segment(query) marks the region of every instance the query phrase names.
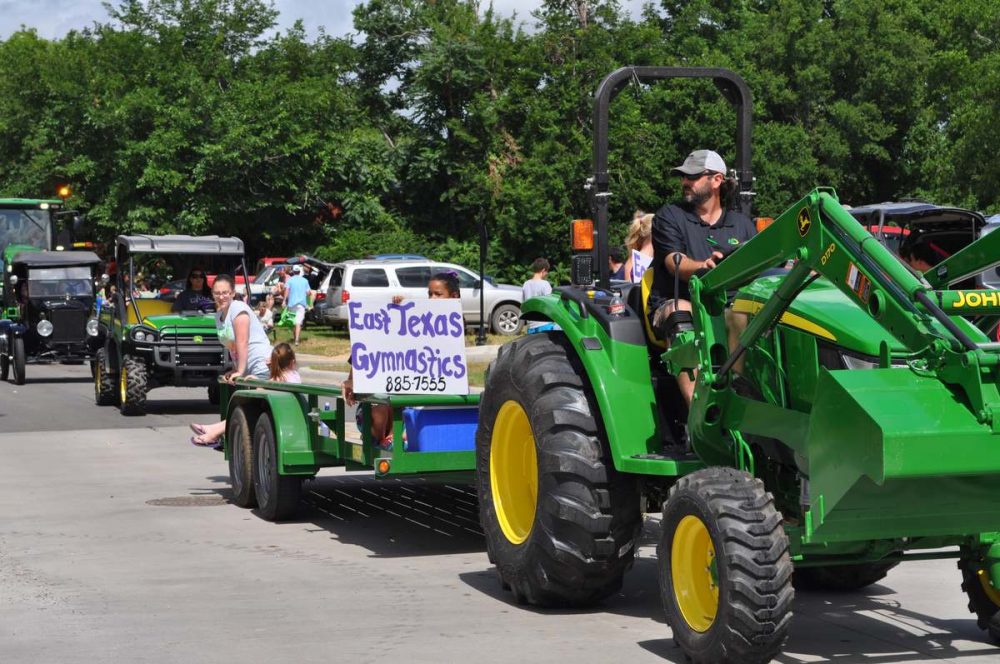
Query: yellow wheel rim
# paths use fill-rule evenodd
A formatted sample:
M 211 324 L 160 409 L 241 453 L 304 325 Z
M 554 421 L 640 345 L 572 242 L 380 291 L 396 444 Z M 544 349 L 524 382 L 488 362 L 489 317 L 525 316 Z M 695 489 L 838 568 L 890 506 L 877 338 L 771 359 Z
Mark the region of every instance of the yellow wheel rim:
M 511 543 L 517 545 L 523 543 L 530 535 L 534 522 L 538 489 L 538 475 L 535 442 L 527 415 L 521 405 L 514 401 L 507 401 L 501 406 L 493 427 L 490 455 L 490 477 L 492 496 L 499 524 L 504 535 Z
M 120 398 L 122 403 L 125 403 L 127 400 L 127 377 L 125 369 L 123 365 L 120 370 Z
M 675 530 L 671 550 L 671 574 L 673 590 L 679 610 L 690 628 L 698 632 L 705 632 L 713 625 L 718 610 L 719 598 L 718 580 L 714 546 L 707 528 L 697 516 L 689 515 L 683 518 Z
M 1000 607 L 1000 592 L 992 585 L 988 571 L 984 569 L 978 569 L 977 575 L 985 593 L 992 603 Z

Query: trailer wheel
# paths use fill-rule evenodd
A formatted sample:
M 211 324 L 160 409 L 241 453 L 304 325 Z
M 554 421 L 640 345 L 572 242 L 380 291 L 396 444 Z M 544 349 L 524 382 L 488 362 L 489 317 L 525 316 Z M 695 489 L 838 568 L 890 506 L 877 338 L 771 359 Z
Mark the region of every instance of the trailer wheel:
M 258 420 L 254 430 L 253 484 L 258 506 L 258 513 L 267 521 L 280 521 L 290 518 L 297 510 L 300 498 L 303 478 L 299 476 L 280 475 L 278 469 L 278 454 L 276 437 L 270 415 L 262 414 Z
M 993 642 L 1000 645 L 1000 591 L 992 585 L 984 559 L 980 556 L 960 558 L 958 565 L 962 573 L 963 579 L 961 586 L 969 598 L 968 609 L 976 615 L 979 628 L 986 631 Z
M 106 348 L 102 348 L 97 351 L 95 359 L 95 371 L 94 375 L 95 385 L 95 403 L 99 406 L 105 406 L 114 405 L 116 396 L 115 375 L 110 370 L 108 358 L 108 352 Z
M 14 337 L 12 341 L 13 367 L 13 381 L 15 385 L 24 385 L 26 377 L 26 356 L 24 339 L 20 337 Z
M 146 410 L 146 397 L 148 389 L 147 370 L 145 363 L 132 355 L 124 355 L 119 374 L 119 407 L 122 415 L 131 416 L 144 415 Z
M 642 524 L 636 481 L 615 471 L 605 437 L 583 380 L 583 368 L 554 335 L 538 334 L 509 343 L 490 368 L 481 404 L 477 438 L 477 481 L 481 523 L 486 536 L 489 555 L 497 567 L 502 587 L 508 584 L 517 602 L 545 606 L 578 606 L 593 603 L 620 589 L 624 573 L 634 561 L 634 549 Z
M 884 578 L 890 570 L 897 566 L 898 562 L 872 563 L 849 565 L 832 565 L 820 567 L 805 567 L 796 569 L 793 578 L 794 584 L 798 589 L 849 592 L 860 590 L 877 582 Z
M 715 467 L 698 471 L 676 481 L 664 505 L 661 537 L 657 548 L 661 599 L 676 641 L 694 664 L 746 664 L 769 661 L 778 653 L 787 634 L 794 591 L 791 580 L 793 570 L 781 516 L 761 481 L 740 470 Z
M 233 494 L 233 502 L 240 507 L 251 508 L 256 506 L 256 500 L 254 492 L 252 454 L 252 442 L 251 429 L 245 412 L 242 406 L 238 406 L 232 410 L 227 420 L 226 441 L 229 454 L 229 468 L 230 482 Z

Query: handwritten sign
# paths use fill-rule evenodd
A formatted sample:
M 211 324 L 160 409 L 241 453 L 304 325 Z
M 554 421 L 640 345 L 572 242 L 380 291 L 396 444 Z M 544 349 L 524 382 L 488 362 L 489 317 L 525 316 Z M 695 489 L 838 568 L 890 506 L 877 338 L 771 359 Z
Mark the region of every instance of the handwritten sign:
M 363 300 L 351 300 L 348 304 L 348 326 L 350 335 L 354 390 L 358 393 L 417 394 L 468 394 L 468 373 L 465 352 L 465 334 L 460 299 L 410 300 L 395 304 L 388 299 L 367 298 Z
M 645 255 L 638 251 L 633 249 L 631 252 L 632 262 L 632 272 L 631 279 L 633 283 L 641 283 L 644 272 L 650 267 L 653 257 Z

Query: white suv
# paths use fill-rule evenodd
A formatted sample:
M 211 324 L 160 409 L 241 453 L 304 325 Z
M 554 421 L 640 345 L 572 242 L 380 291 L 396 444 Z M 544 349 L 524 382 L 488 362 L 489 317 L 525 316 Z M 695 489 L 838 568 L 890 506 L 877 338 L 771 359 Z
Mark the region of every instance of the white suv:
M 424 260 L 370 259 L 366 260 L 351 260 L 335 264 L 332 268 L 323 320 L 333 326 L 346 326 L 348 311 L 347 302 L 373 295 L 384 296 L 402 295 L 406 299 L 426 298 L 428 281 L 435 273 L 452 271 L 458 275 L 464 319 L 467 326 L 477 326 L 480 322 L 480 280 L 478 274 L 458 265 Z M 486 280 L 484 297 L 486 320 L 494 334 L 513 335 L 519 332 L 523 324 L 520 318 L 520 306 L 523 298 L 521 286 L 494 284 Z

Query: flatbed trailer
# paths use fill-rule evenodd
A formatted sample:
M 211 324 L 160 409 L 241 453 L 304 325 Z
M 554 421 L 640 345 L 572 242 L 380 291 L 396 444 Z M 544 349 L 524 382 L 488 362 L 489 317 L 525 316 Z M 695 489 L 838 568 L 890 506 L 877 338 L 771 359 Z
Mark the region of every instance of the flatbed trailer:
M 362 416 L 358 439 L 348 436 L 348 407 L 339 386 L 303 383 L 295 384 L 240 378 L 233 387 L 221 381 L 221 415 L 227 422 L 223 451 L 228 462 L 234 503 L 243 507 L 256 507 L 263 518 L 276 521 L 290 518 L 298 507 L 302 482 L 315 476 L 322 468 L 339 467 L 354 471 L 371 471 L 376 478 L 422 475 L 449 481 L 464 480 L 472 485 L 475 477 L 475 424 L 469 425 L 470 413 L 474 422 L 480 395 L 370 395 L 357 397 Z M 371 407 L 381 403 L 393 408 L 393 449 L 379 448 L 370 434 Z M 413 409 L 436 410 L 434 418 L 420 418 L 406 411 Z

